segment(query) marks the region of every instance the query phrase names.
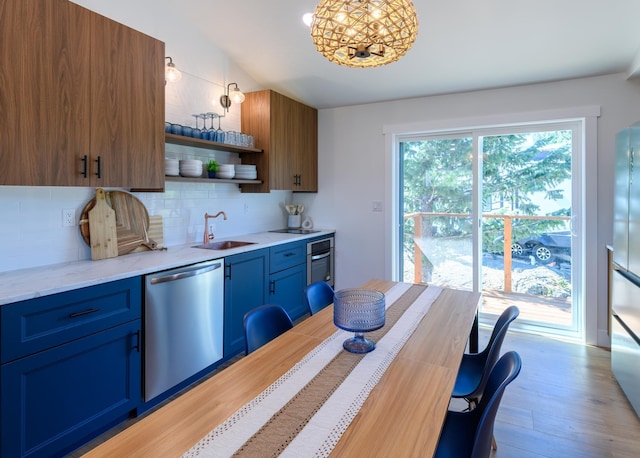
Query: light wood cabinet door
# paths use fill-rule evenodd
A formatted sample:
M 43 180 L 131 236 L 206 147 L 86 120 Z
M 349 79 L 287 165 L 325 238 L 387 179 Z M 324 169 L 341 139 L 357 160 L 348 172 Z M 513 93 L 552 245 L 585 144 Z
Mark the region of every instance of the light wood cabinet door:
M 304 105 L 300 104 L 302 112 L 300 118 L 301 124 L 299 128 L 300 135 L 297 159 L 297 170 L 299 177 L 297 181 L 297 186 L 293 188 L 295 191 L 318 192 L 318 148 L 317 113 L 317 109 Z
M 91 48 L 92 71 L 91 98 L 92 102 L 91 131 L 92 181 L 93 186 L 112 186 L 146 188 L 164 188 L 164 44 L 144 34 L 97 14 L 92 14 L 93 35 Z M 97 159 L 100 159 L 100 176 L 97 175 Z
M 0 144 L 0 185 L 53 186 L 105 186 L 159 189 L 164 188 L 164 47 L 163 43 L 66 0 L 0 0 L 0 51 L 3 58 L 0 67 Z
M 70 185 L 83 184 L 81 157 L 89 151 L 90 115 L 90 65 L 87 59 L 90 46 L 90 31 L 87 10 L 65 0 L 0 0 L 0 92 L 0 185 Z
M 264 154 L 246 158 L 249 163 L 256 163 L 258 171 L 258 178 L 264 180 L 262 185 L 243 185 L 242 192 L 269 192 L 269 190 L 287 190 L 311 192 L 317 192 L 317 110 L 270 90 L 265 90 L 246 94 L 246 98 L 242 106 L 242 131 L 254 135 L 256 142 L 256 146 L 264 150 Z

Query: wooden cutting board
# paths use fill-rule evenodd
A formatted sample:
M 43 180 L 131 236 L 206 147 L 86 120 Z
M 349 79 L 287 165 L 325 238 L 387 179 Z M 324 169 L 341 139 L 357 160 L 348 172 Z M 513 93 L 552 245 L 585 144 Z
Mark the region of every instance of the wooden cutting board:
M 115 212 L 107 203 L 104 189 L 98 188 L 96 191 L 96 198 L 95 206 L 88 212 L 89 226 L 91 234 L 91 251 L 92 259 L 96 260 L 115 257 L 118 256 L 118 243 L 116 227 L 116 217 Z
M 105 193 L 107 203 L 112 207 L 116 214 L 116 226 L 118 255 L 122 255 L 130 253 L 140 246 L 144 246 L 150 249 L 157 249 L 157 243 L 149 237 L 148 232 L 150 222 L 148 213 L 146 208 L 142 202 L 130 193 L 122 191 L 109 191 Z M 90 246 L 93 235 L 90 229 L 87 216 L 96 203 L 96 199 L 91 199 L 83 209 L 80 220 L 80 231 L 85 243 Z
M 149 218 L 150 223 L 147 232 L 148 237 L 151 244 L 156 243 L 155 247 L 152 245 L 150 246 L 146 244 L 141 245 L 132 251 L 134 252 L 147 251 L 156 249 L 157 250 L 161 250 L 166 249 L 163 245 L 163 220 L 161 215 L 156 215 L 154 216 L 150 215 Z

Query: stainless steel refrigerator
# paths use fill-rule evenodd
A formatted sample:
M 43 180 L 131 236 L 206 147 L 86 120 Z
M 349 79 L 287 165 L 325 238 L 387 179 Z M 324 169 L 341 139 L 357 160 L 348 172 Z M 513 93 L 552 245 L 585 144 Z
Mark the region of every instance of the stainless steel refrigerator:
M 616 137 L 615 187 L 614 198 L 613 249 L 612 308 L 611 362 L 613 374 L 638 415 L 640 415 L 640 122 L 620 132 Z

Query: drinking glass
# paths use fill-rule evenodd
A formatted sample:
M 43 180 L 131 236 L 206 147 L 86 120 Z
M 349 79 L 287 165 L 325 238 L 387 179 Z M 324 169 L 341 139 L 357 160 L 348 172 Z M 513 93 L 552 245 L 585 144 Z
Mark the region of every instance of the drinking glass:
M 220 124 L 221 120 L 221 117 L 218 117 L 218 127 L 216 131 L 216 142 L 223 143 L 224 143 L 224 132 L 221 128 Z
M 207 133 L 208 140 L 212 141 L 216 141 L 216 131 L 213 125 L 214 118 L 216 117 L 216 113 L 210 112 L 207 114 L 209 115 L 211 120 L 211 124 L 209 129 Z
M 200 138 L 201 134 L 201 130 L 199 129 L 198 124 L 199 115 L 198 114 L 194 114 L 191 116 L 195 117 L 195 127 L 192 131 L 192 137 L 196 138 Z
M 200 138 L 204 140 L 208 140 L 208 133 L 207 129 L 206 124 L 207 113 L 201 113 L 200 115 L 203 119 L 203 129 L 201 130 L 201 134 Z

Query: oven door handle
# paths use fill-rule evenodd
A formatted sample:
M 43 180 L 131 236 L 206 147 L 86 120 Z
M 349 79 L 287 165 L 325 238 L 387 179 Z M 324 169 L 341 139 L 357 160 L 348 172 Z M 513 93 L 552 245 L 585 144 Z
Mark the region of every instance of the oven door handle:
M 329 252 L 323 254 L 312 256 L 311 255 L 311 260 L 313 261 L 325 258 L 331 255 L 331 254 L 330 250 Z

